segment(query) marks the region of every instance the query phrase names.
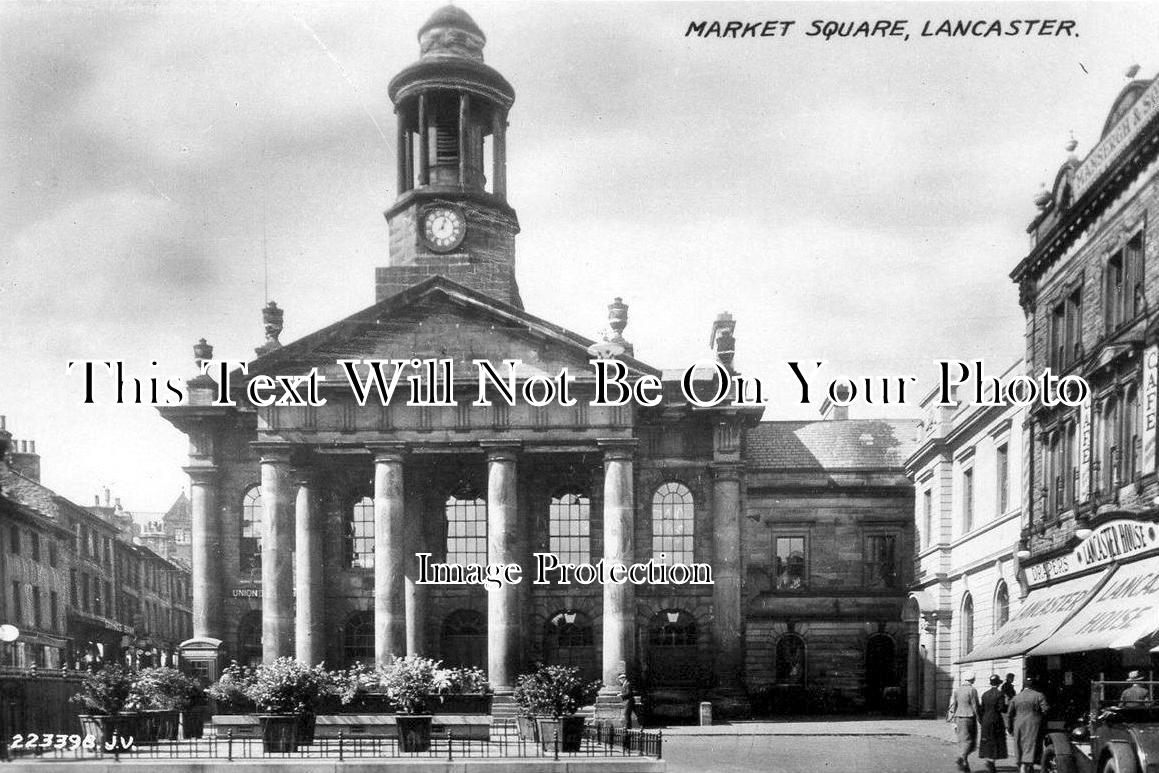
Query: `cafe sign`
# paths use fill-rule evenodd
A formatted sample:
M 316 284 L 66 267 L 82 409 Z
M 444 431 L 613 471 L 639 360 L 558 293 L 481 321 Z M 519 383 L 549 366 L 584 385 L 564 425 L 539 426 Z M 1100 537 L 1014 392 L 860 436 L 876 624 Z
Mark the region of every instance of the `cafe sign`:
M 1097 529 L 1072 552 L 1025 568 L 1027 583 L 1033 587 L 1051 582 L 1057 579 L 1147 552 L 1159 548 L 1159 523 L 1127 520 L 1116 520 L 1104 524 Z

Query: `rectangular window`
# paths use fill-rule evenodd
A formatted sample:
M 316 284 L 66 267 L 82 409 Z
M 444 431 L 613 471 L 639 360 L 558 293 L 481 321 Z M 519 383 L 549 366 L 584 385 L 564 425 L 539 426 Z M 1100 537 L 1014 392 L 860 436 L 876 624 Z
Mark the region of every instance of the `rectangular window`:
M 807 587 L 807 566 L 806 541 L 804 536 L 788 536 L 775 538 L 774 563 L 774 570 L 776 574 L 776 590 L 798 590 Z
M 40 535 L 35 532 L 30 533 L 31 557 L 33 561 L 38 562 L 40 561 Z
M 898 583 L 897 571 L 896 540 L 895 535 L 870 535 L 866 541 L 866 578 L 867 586 L 871 588 L 896 588 Z
M 86 612 L 91 612 L 90 601 L 90 591 L 88 574 L 81 574 L 81 587 L 82 599 L 81 609 Z
M 50 591 L 50 595 L 49 599 L 50 603 L 49 607 L 50 617 L 48 627 L 51 630 L 57 630 L 59 615 L 59 599 L 57 591 Z
M 1001 444 L 996 451 L 996 476 L 998 499 L 997 505 L 998 515 L 1004 514 L 1009 507 L 1009 457 L 1007 444 Z
M 111 583 L 107 581 L 104 584 L 104 595 L 105 615 L 109 617 L 114 617 L 113 606 L 113 596 Z
M 53 541 L 49 543 L 48 555 L 49 553 L 49 563 L 52 568 L 57 568 L 58 564 L 58 550 L 56 542 Z
M 10 529 L 10 551 L 12 554 L 19 555 L 21 547 L 20 542 L 21 542 L 20 529 L 14 525 Z
M 962 478 L 962 534 L 969 532 L 972 528 L 974 523 L 974 472 L 972 468 L 963 471 Z
M 77 571 L 74 569 L 70 569 L 70 603 L 74 608 L 78 606 L 78 592 Z
M 1079 361 L 1083 357 L 1082 336 L 1082 301 L 1081 288 L 1073 291 L 1067 299 L 1065 311 L 1065 353 L 1063 366 L 1068 367 Z
M 1064 367 L 1066 346 L 1065 341 L 1065 308 L 1064 304 L 1058 304 L 1052 310 L 1049 325 L 1049 365 L 1053 371 L 1061 371 Z
M 922 532 L 923 544 L 928 546 L 934 543 L 933 532 L 933 504 L 932 489 L 926 489 L 923 493 L 923 502 L 922 506 L 923 520 Z
M 41 628 L 42 622 L 41 596 L 39 587 L 33 585 L 32 593 L 33 626 L 38 629 Z

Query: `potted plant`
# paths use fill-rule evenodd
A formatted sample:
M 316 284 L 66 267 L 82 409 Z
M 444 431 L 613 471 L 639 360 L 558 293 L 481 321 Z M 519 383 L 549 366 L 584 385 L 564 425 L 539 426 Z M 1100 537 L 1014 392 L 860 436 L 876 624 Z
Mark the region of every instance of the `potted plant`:
M 253 669 L 242 666 L 233 660 L 223 671 L 219 679 L 205 690 L 205 694 L 213 703 L 213 714 L 218 715 L 243 714 L 255 711 L 255 705 L 246 692 L 253 677 Z
M 399 713 L 396 720 L 400 750 L 406 752 L 419 752 L 428 751 L 430 747 L 432 717 L 425 713 L 428 699 L 434 690 L 434 676 L 440 662 L 416 655 L 410 655 L 405 657 L 395 657 L 391 664 L 380 669 L 380 683 Z
M 579 667 L 555 666 L 540 666 L 536 671 L 517 680 L 516 691 L 516 702 L 526 704 L 529 714 L 536 716 L 540 741 L 545 751 L 552 751 L 558 741 L 560 751 L 571 752 L 580 751 L 585 718 L 574 714 L 580 707 L 594 702 L 601 685 L 599 681 L 583 680 Z
M 381 675 L 376 669 L 359 662 L 345 670 L 332 672 L 335 696 L 346 713 L 373 714 L 381 714 L 390 713 L 393 709 L 387 696 L 381 685 Z
M 70 700 L 81 705 L 87 713 L 79 714 L 83 734 L 97 739 L 97 744 L 102 745 L 111 740 L 115 733 L 125 738 L 138 736 L 136 713 L 126 711 L 133 683 L 133 674 L 117 664 L 97 670 L 89 670 L 83 678 L 79 692 L 71 696 Z
M 516 706 L 517 735 L 521 741 L 539 741 L 537 718 L 533 711 L 532 704 L 532 695 L 537 691 L 535 674 L 525 674 L 517 677 L 514 685 L 513 700 Z
M 177 740 L 179 723 L 184 725 L 186 738 L 201 738 L 204 715 L 202 711 L 193 708 L 202 699 L 203 691 L 191 678 L 176 669 L 167 667 L 157 667 L 142 669 L 134 680 L 129 700 L 146 713 L 146 721 L 156 726 L 156 738 L 163 740 Z
M 253 677 L 245 686 L 244 691 L 259 713 L 264 752 L 295 752 L 299 746 L 312 743 L 314 714 L 319 703 L 333 692 L 333 681 L 322 665 L 306 666 L 287 656 L 254 668 Z
M 480 668 L 461 667 L 448 669 L 436 669 L 434 676 L 434 688 L 437 699 L 437 712 L 455 714 L 489 714 L 492 700 L 491 689 L 484 671 Z

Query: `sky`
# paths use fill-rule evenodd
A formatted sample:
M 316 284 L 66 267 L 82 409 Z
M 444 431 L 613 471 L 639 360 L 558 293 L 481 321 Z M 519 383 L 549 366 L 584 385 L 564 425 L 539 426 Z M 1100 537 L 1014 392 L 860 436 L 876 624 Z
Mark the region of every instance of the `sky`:
M 766 420 L 812 418 L 818 405 L 798 405 L 787 361 L 824 361 L 821 377 L 917 376 L 908 405 L 852 405 L 851 416 L 909 415 L 936 377 L 935 359 L 982 359 L 995 376 L 1022 354 L 1023 318 L 1009 273 L 1026 251 L 1034 196 L 1066 159 L 1065 143 L 1073 131 L 1080 158 L 1089 152 L 1132 63 L 1148 78 L 1159 68 L 1159 6 L 1105 3 L 539 3 L 460 2 L 487 34 L 486 59 L 512 82 L 517 94 L 508 132 L 508 198 L 519 214 L 517 274 L 527 311 L 594 338 L 606 325 L 606 305 L 617 295 L 631 306 L 627 331 L 639 358 L 658 367 L 683 368 L 707 352 L 711 321 L 723 310 L 737 318 L 737 368 L 771 387 Z M 263 339 L 260 311 L 268 297 L 285 309 L 285 343 L 374 303 L 374 267 L 387 264 L 387 229 L 382 213 L 394 200 L 394 121 L 386 84 L 418 55 L 417 28 L 439 5 L 433 2 L 3 2 L 0 14 L 0 410 L 15 438 L 36 440 L 46 484 L 82 504 L 107 486 L 132 510 L 164 510 L 184 487 L 185 439 L 149 406 L 115 405 L 107 388 L 86 406 L 83 377 L 65 374 L 69 360 L 123 360 L 130 375 L 163 379 L 193 376 L 192 345 L 204 336 L 220 358 L 249 359 Z M 1074 19 L 1074 37 L 922 38 L 926 19 Z M 808 37 L 811 21 L 908 20 L 909 40 Z M 685 36 L 690 21 L 796 21 L 787 36 L 737 40 Z

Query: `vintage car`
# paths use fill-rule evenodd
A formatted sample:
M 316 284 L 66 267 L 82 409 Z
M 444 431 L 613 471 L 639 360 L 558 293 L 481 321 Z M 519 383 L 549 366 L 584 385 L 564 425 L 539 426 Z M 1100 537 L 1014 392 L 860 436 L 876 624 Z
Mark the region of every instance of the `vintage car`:
M 1042 770 L 1046 773 L 1159 773 L 1159 682 L 1095 681 L 1092 685 L 1090 711 L 1083 722 L 1068 732 L 1047 732 L 1042 753 Z M 1146 690 L 1146 697 L 1122 698 L 1124 690 L 1137 684 Z

